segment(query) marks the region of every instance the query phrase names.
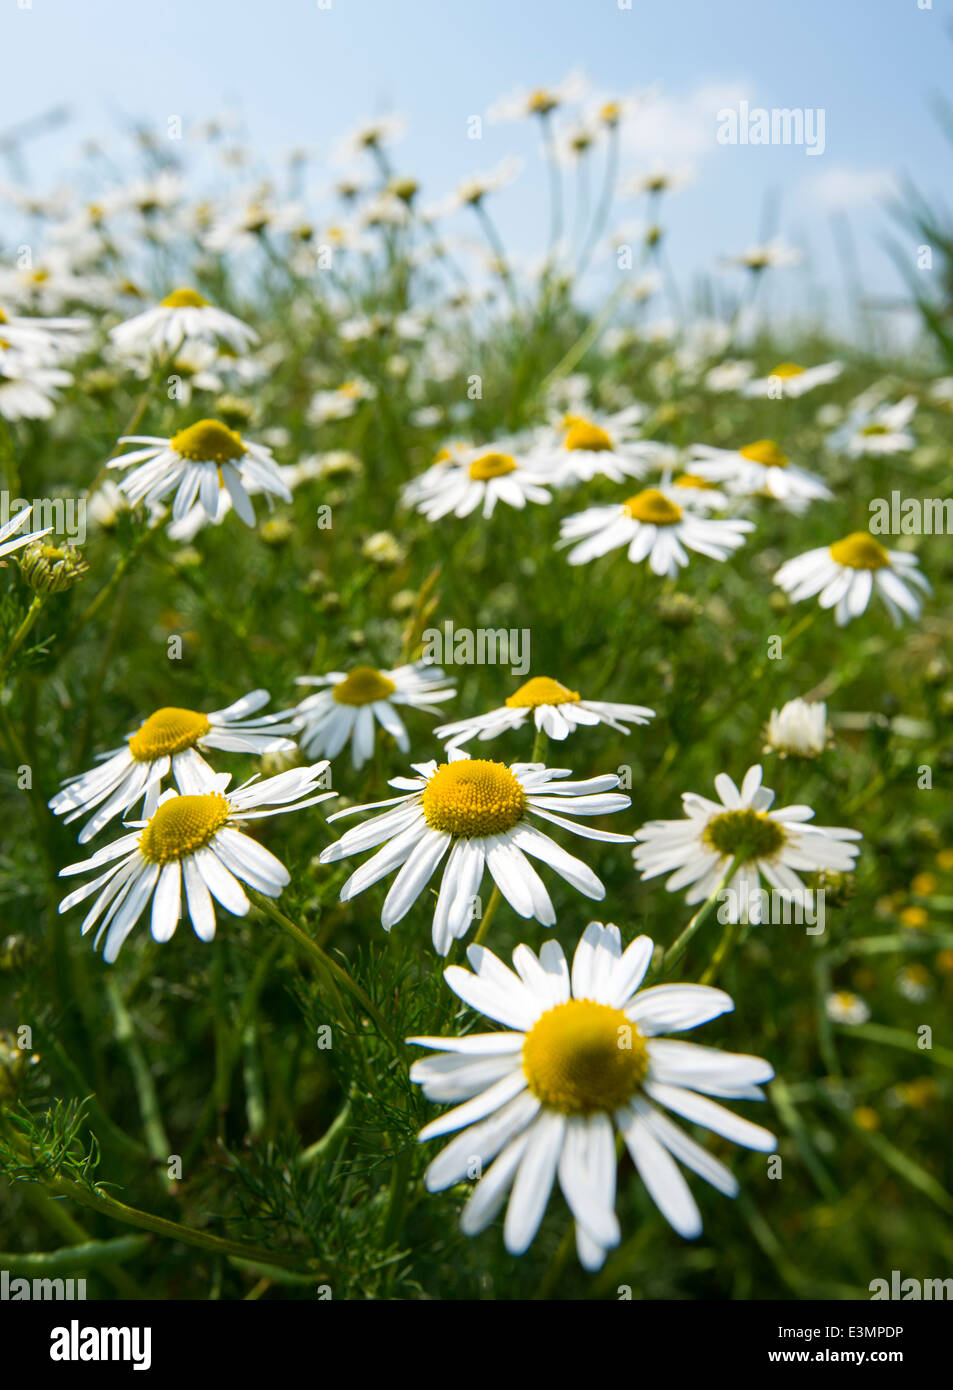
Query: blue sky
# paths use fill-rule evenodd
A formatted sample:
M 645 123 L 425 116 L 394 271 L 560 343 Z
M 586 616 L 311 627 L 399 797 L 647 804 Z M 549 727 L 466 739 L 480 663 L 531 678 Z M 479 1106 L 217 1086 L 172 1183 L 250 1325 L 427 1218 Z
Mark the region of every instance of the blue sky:
M 809 268 L 797 281 L 802 302 L 809 302 L 812 282 L 828 283 L 837 297 L 843 284 L 829 229 L 832 209 L 846 211 L 858 246 L 857 264 L 867 292 L 894 296 L 899 281 L 879 242 L 888 225 L 876 202 L 899 170 L 908 173 L 927 191 L 942 195 L 949 182 L 953 156 L 931 114 L 930 100 L 948 88 L 953 65 L 950 0 L 847 0 L 633 0 L 630 11 L 609 0 L 330 0 L 330 9 L 308 0 L 165 0 L 147 5 L 115 0 L 8 0 L 0 16 L 0 50 L 5 54 L 1 130 L 59 102 L 73 109 L 74 126 L 36 138 L 30 147 L 34 183 L 70 170 L 80 133 L 106 135 L 120 113 L 165 126 L 170 115 L 181 115 L 186 128 L 230 105 L 241 110 L 248 133 L 266 165 L 291 146 L 304 145 L 324 156 L 342 131 L 366 115 L 393 109 L 406 113 L 411 128 L 394 156 L 400 168 L 419 176 L 429 197 L 440 198 L 466 173 L 491 166 L 509 150 L 528 156 L 528 169 L 494 206 L 508 243 L 529 254 L 546 244 L 545 176 L 536 159 L 533 126 L 485 126 L 482 141 L 467 140 L 466 119 L 515 86 L 554 83 L 579 67 L 599 91 L 621 94 L 654 86 L 659 92 L 624 161 L 633 171 L 659 160 L 694 166 L 695 182 L 671 201 L 669 252 L 683 286 L 756 238 L 766 192 L 781 194 L 780 230 L 808 252 Z M 753 106 L 825 109 L 826 148 L 822 157 L 808 157 L 803 148 L 721 146 L 716 139 L 715 111 L 744 99 Z M 620 219 L 639 214 L 635 204 Z

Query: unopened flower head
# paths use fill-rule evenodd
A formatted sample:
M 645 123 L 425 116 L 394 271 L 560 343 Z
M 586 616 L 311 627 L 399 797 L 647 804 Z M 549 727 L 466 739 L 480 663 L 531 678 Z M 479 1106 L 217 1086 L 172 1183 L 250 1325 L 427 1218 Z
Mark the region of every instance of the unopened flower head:
M 772 710 L 765 733 L 766 743 L 765 752 L 771 751 L 779 753 L 783 757 L 811 759 L 820 755 L 830 743 L 830 733 L 827 723 L 826 703 L 820 702 L 810 702 L 797 697 L 783 705 L 780 710 Z

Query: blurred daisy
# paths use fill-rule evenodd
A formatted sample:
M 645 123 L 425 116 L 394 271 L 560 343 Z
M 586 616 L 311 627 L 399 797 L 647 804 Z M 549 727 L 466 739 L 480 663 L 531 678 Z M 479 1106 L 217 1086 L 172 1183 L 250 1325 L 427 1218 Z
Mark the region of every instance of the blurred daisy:
M 764 377 L 752 380 L 744 388 L 744 395 L 755 397 L 766 396 L 797 398 L 816 387 L 827 383 L 837 378 L 843 370 L 841 362 L 834 361 L 807 369 L 793 362 L 784 362 L 777 365 Z
M 487 118 L 492 122 L 513 122 L 532 116 L 544 118 L 568 103 L 580 100 L 586 92 L 587 84 L 582 74 L 573 71 L 561 84 L 546 88 L 521 89 L 492 103 L 487 112 Z
M 672 893 L 687 887 L 686 901 L 690 906 L 707 900 L 734 864 L 734 873 L 724 887 L 725 920 L 761 920 L 760 878 L 791 901 L 805 903 L 805 888 L 798 872 L 828 870 L 849 872 L 860 849 L 851 842 L 863 837 L 853 829 L 807 825 L 815 813 L 807 805 L 792 805 L 771 811 L 775 793 L 762 786 L 762 768 L 758 764 L 748 769 L 740 790 L 728 775 L 721 772 L 714 780 L 720 803 L 690 792 L 681 796 L 687 819 L 648 822 L 636 832 L 633 859 L 644 881 L 667 872 L 666 889 Z
M 567 556 L 570 565 L 584 564 L 615 549 L 628 547 L 628 559 L 634 564 L 648 559 L 651 570 L 658 575 L 677 576 L 679 568 L 688 565 L 690 550 L 721 562 L 744 543 L 745 534 L 755 529 L 753 522 L 736 519 L 712 519 L 696 515 L 688 488 L 677 494 L 673 488 L 647 488 L 620 504 L 593 507 L 564 519 L 561 524 L 560 547 L 577 542 Z
M 425 710 L 455 695 L 455 685 L 439 667 L 419 661 L 390 670 L 380 670 L 364 665 L 355 667 L 349 672 L 332 672 L 322 676 L 303 676 L 296 679 L 298 685 L 324 687 L 318 693 L 308 696 L 296 705 L 295 714 L 299 725 L 301 746 L 306 755 L 335 758 L 350 740 L 352 765 L 358 770 L 373 756 L 376 722 L 393 737 L 401 751 L 409 752 L 410 740 L 396 706 L 403 705 Z
M 74 357 L 84 347 L 89 329 L 88 320 L 80 318 L 47 318 L 12 315 L 0 308 L 0 353 L 11 351 L 20 353 L 40 365 L 51 365 Z
M 510 185 L 522 171 L 525 162 L 516 156 L 506 156 L 491 170 L 473 173 L 464 178 L 454 191 L 439 203 L 423 211 L 424 221 L 430 221 L 451 213 L 462 207 L 478 208 L 489 194 L 497 192 Z
M 284 735 L 297 731 L 288 711 L 250 718 L 270 700 L 269 692 L 259 688 L 224 708 L 206 713 L 179 707 L 162 707 L 149 716 L 135 732 L 127 736 L 126 746 L 100 755 L 97 767 L 63 781 L 62 789 L 47 803 L 55 815 L 64 816 L 66 825 L 99 807 L 79 833 L 78 842 L 85 843 L 143 796 L 143 816 L 150 816 L 158 804 L 160 783 L 170 772 L 183 793 L 214 773 L 200 753 L 212 749 L 256 756 L 295 749 L 295 743 Z
M 407 127 L 406 117 L 398 113 L 389 114 L 361 123 L 348 132 L 340 139 L 332 152 L 332 162 L 338 166 L 350 164 L 358 154 L 379 151 L 385 146 L 397 143 L 403 136 Z
M 839 1024 L 860 1025 L 866 1023 L 870 1018 L 870 1009 L 864 1000 L 847 989 L 827 994 L 825 1001 L 825 1012 L 830 1020 Z
M 644 409 L 637 404 L 610 415 L 571 413 L 566 415 L 557 428 L 541 431 L 530 454 L 531 464 L 551 471 L 555 486 L 591 481 L 595 476 L 603 476 L 620 483 L 629 478 L 641 478 L 659 459 L 664 446 L 640 437 L 637 426 L 644 417 Z
M 677 191 L 689 185 L 694 177 L 694 172 L 691 166 L 664 166 L 658 163 L 651 168 L 631 176 L 624 190 L 631 195 L 647 194 L 654 198 Z
M 820 478 L 792 463 L 773 440 L 761 439 L 735 450 L 717 448 L 699 444 L 691 446 L 687 467 L 702 477 L 725 485 L 732 495 L 764 495 L 780 501 L 793 511 L 803 510 L 812 500 L 831 499 L 833 495 Z
M 821 609 L 834 608 L 836 625 L 843 626 L 866 610 L 871 596 L 875 591 L 884 602 L 895 625 L 901 624 L 904 613 L 915 619 L 919 616 L 923 600 L 908 586 L 912 585 L 928 594 L 932 592 L 929 583 L 919 569 L 916 556 L 902 551 L 888 551 L 868 533 L 856 532 L 830 545 L 814 549 L 784 563 L 773 578 L 795 603 L 818 593 Z
M 107 468 L 116 469 L 139 465 L 118 484 L 133 507 L 143 501 L 147 507 L 163 500 L 174 488 L 173 521 L 182 520 L 198 500 L 212 522 L 217 516 L 220 493 L 226 489 L 238 516 L 249 526 L 255 525 L 255 512 L 248 493 L 259 489 L 271 503 L 272 495 L 290 503 L 291 495 L 267 446 L 244 441 L 240 435 L 216 419 L 203 419 L 177 432 L 173 437 L 131 436 L 121 438 L 119 443 L 142 444 L 140 448 L 107 461 Z
M 584 700 L 575 692 L 550 677 L 534 677 L 506 699 L 504 706 L 474 717 L 443 725 L 435 729 L 435 736 L 449 746 L 461 746 L 476 737 L 486 741 L 532 720 L 536 729 L 557 740 L 564 740 L 579 727 L 605 724 L 623 734 L 630 733 L 625 721 L 644 726 L 656 712 L 643 706 Z
M 563 810 L 583 817 L 606 815 L 629 807 L 630 797 L 611 792 L 620 782 L 612 773 L 583 781 L 564 782 L 571 770 L 532 764 L 471 760 L 463 750 L 449 749 L 446 763 L 430 762 L 412 765 L 417 776 L 392 778 L 389 784 L 408 793 L 389 800 L 346 809 L 340 816 L 383 807 L 394 808 L 351 830 L 321 854 L 321 863 L 330 863 L 369 848 L 383 846 L 348 879 L 340 893 L 346 902 L 395 869 L 399 869 L 384 902 L 381 920 L 386 931 L 401 920 L 426 888 L 440 861 L 448 854 L 435 909 L 432 928 L 434 948 L 446 956 L 454 939 L 464 936 L 470 925 L 486 868 L 504 897 L 519 915 L 551 926 L 557 920 L 550 896 L 527 856 L 542 860 L 585 896 L 602 900 L 606 888 L 588 866 L 565 851 L 530 822 L 533 815 L 586 838 L 617 843 L 630 842 L 632 837 L 584 827 L 556 812 Z
M 315 393 L 308 408 L 308 418 L 311 423 L 322 424 L 332 420 L 340 420 L 348 418 L 355 414 L 360 405 L 365 401 L 374 399 L 377 390 L 368 382 L 357 379 L 344 382 L 339 387 L 328 390 L 321 390 Z
M 158 943 L 171 940 L 185 905 L 197 937 L 211 942 L 217 926 L 213 898 L 234 916 L 246 916 L 250 906 L 241 882 L 269 897 L 277 897 L 290 880 L 289 872 L 273 854 L 243 832 L 244 822 L 311 806 L 337 794 L 330 791 L 314 792 L 329 764 L 323 762 L 260 780 L 257 776 L 228 793 L 229 775 L 196 778 L 188 792 L 165 791 L 152 815 L 140 822 L 128 822 L 133 831 L 98 851 L 90 860 L 64 867 L 60 877 L 108 868 L 59 903 L 60 914 L 98 893 L 81 926 L 83 935 L 99 923 L 93 948 L 105 937 L 103 960 L 114 963 L 122 945 L 151 900 L 151 934 Z
M 484 518 L 491 517 L 498 501 L 520 510 L 527 502 L 548 503 L 552 497 L 543 485 L 548 480 L 543 470 L 534 466 L 525 458 L 517 441 L 503 440 L 496 443 L 454 450 L 448 458 L 439 460 L 403 490 L 402 499 L 405 505 L 412 505 L 431 522 L 450 514 L 460 518 L 466 517 L 480 507 Z
M 907 427 L 916 409 L 916 398 L 911 395 L 892 405 L 881 405 L 873 408 L 852 411 L 846 422 L 829 436 L 828 445 L 834 452 L 845 454 L 848 458 L 860 458 L 866 456 L 884 456 L 912 450 L 917 442 Z
M 53 418 L 59 390 L 72 385 L 73 375 L 61 367 L 43 366 L 25 354 L 0 350 L 0 416 L 7 420 L 14 421 L 22 419 L 31 420 Z
M 810 702 L 796 697 L 782 706 L 780 710 L 772 710 L 765 733 L 766 743 L 764 752 L 777 752 L 782 757 L 815 758 L 826 749 L 829 743 L 830 732 L 828 728 L 825 702 Z
M 793 267 L 802 261 L 802 253 L 779 238 L 775 238 L 767 242 L 752 246 L 742 253 L 722 258 L 722 263 L 727 266 L 740 268 L 758 274 L 769 268 Z
M 723 362 L 709 369 L 704 378 L 704 384 L 708 390 L 718 393 L 740 390 L 747 385 L 753 375 L 753 365 L 747 360 L 730 359 Z
M 111 340 L 120 351 L 130 354 L 145 352 L 156 356 L 173 354 L 187 341 L 226 342 L 235 352 L 242 353 L 257 341 L 257 333 L 239 319 L 214 306 L 195 289 L 179 288 L 171 293 L 158 305 L 114 327 L 110 333 Z
M 26 532 L 17 537 L 16 533 L 27 521 L 31 517 L 32 505 L 27 505 L 0 526 L 0 560 L 52 532 L 53 526 Z
M 592 922 L 585 929 L 569 966 L 558 942 L 546 942 L 538 956 L 524 944 L 513 951 L 514 972 L 487 949 L 471 944 L 467 953 L 473 972 L 453 965 L 443 973 L 448 985 L 467 1005 L 510 1030 L 445 1037 L 412 1037 L 408 1041 L 437 1053 L 413 1064 L 410 1077 L 433 1103 L 461 1102 L 420 1131 L 421 1142 L 460 1131 L 426 1168 L 425 1183 L 435 1193 L 472 1178 L 475 1160 L 482 1174 L 463 1209 L 460 1228 L 470 1237 L 486 1230 L 509 1198 L 502 1234 L 508 1254 L 524 1254 L 536 1236 L 556 1178 L 574 1219 L 578 1258 L 587 1270 L 598 1270 L 621 1236 L 616 1214 L 616 1133 L 620 1134 L 652 1201 L 678 1234 L 692 1239 L 702 1232 L 701 1216 L 678 1162 L 728 1196 L 737 1196 L 738 1184 L 728 1168 L 672 1121 L 665 1110 L 747 1148 L 771 1153 L 776 1137 L 709 1098 L 764 1100 L 759 1085 L 772 1079 L 773 1067 L 762 1059 L 662 1037 L 694 1028 L 734 1009 L 733 1000 L 724 991 L 697 984 L 664 984 L 639 991 L 653 954 L 653 941 L 640 935 L 623 951 L 618 927 Z

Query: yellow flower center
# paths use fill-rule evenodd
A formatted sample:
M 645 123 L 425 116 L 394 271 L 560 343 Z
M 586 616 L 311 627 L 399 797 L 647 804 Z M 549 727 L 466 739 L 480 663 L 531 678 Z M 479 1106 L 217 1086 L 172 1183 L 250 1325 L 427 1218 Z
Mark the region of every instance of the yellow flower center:
M 860 433 L 865 436 L 881 436 L 886 435 L 890 432 L 885 424 L 873 423 L 862 428 Z
M 367 666 L 357 666 L 347 675 L 345 679 L 334 686 L 332 691 L 335 701 L 349 706 L 361 706 L 388 698 L 396 689 L 396 684 L 377 669 Z
M 674 486 L 691 489 L 715 490 L 715 484 L 699 475 L 688 473 L 684 473 L 674 480 Z
M 8 322 L 7 314 L 0 308 L 0 324 Z
M 635 1025 L 618 1009 L 586 999 L 572 999 L 549 1010 L 540 1017 L 528 1033 L 523 1046 L 522 1065 L 529 1089 L 544 1105 L 567 1114 L 588 1114 L 601 1111 L 611 1112 L 629 1101 L 647 1074 L 648 1058 L 645 1042 Z
M 578 702 L 580 698 L 579 693 L 571 690 L 551 678 L 545 677 L 531 678 L 504 702 L 508 707 L 532 709 L 544 705 L 550 706 Z
M 507 475 L 517 469 L 516 461 L 512 456 L 502 453 L 490 452 L 474 460 L 469 467 L 469 475 L 473 480 L 484 481 Z
M 739 451 L 742 457 L 765 467 L 785 468 L 788 463 L 788 458 L 773 440 L 767 439 L 761 439 L 743 447 Z
M 830 557 L 835 563 L 854 569 L 877 570 L 889 566 L 889 555 L 883 546 L 867 533 L 856 532 L 829 546 Z
M 662 525 L 670 525 L 679 522 L 682 517 L 682 510 L 657 489 L 649 488 L 627 499 L 623 504 L 623 510 L 631 518 L 647 524 Z
M 152 714 L 129 741 L 130 752 L 136 761 L 149 762 L 165 756 L 172 756 L 194 746 L 211 728 L 210 722 L 205 714 L 183 708 L 173 707 L 164 707 Z
M 708 824 L 703 835 L 704 841 L 720 854 L 734 857 L 739 864 L 773 856 L 781 849 L 786 840 L 785 832 L 778 823 L 770 819 L 766 814 L 747 809 L 724 812 L 714 817 Z
M 613 445 L 611 438 L 605 430 L 591 422 L 579 417 L 566 417 L 567 432 L 564 445 L 567 450 L 612 451 Z
M 182 457 L 195 462 L 213 462 L 220 464 L 242 457 L 246 452 L 244 444 L 239 434 L 217 420 L 204 419 L 177 432 L 170 440 L 170 447 Z
M 145 858 L 153 863 L 165 864 L 182 858 L 209 844 L 219 830 L 225 825 L 230 813 L 227 797 L 217 792 L 208 794 L 179 796 L 171 798 L 159 807 L 142 832 L 139 843 L 139 850 Z
M 793 362 L 784 362 L 774 367 L 769 374 L 771 376 L 788 379 L 804 374 L 805 368 Z
M 431 828 L 457 836 L 482 838 L 509 830 L 523 818 L 526 802 L 524 790 L 516 777 L 505 764 L 488 760 L 466 759 L 440 765 L 427 783 L 422 798 L 423 814 Z
M 161 301 L 161 307 L 177 308 L 184 307 L 205 307 L 209 305 L 209 301 L 202 296 L 199 292 L 191 288 L 179 288 L 172 292 Z
M 538 89 L 531 94 L 528 103 L 529 109 L 533 114 L 546 115 L 558 105 L 558 98 L 551 93 L 543 89 Z
M 615 101 L 610 101 L 603 105 L 599 113 L 599 119 L 607 125 L 613 126 L 617 124 L 621 116 L 621 107 L 619 103 Z

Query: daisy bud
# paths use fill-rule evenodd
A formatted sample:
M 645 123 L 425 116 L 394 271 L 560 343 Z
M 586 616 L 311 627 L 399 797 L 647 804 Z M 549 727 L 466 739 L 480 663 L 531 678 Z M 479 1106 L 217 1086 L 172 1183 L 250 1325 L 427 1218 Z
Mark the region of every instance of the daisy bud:
M 764 752 L 775 751 L 782 757 L 813 758 L 822 753 L 829 743 L 829 732 L 826 715 L 826 705 L 822 702 L 808 702 L 799 698 L 786 703 L 780 710 L 772 710 L 765 734 L 766 743 Z
M 699 617 L 700 609 L 696 601 L 687 594 L 675 592 L 662 596 L 659 600 L 657 606 L 658 617 L 664 625 L 677 629 L 691 625 Z
M 252 405 L 245 400 L 230 394 L 223 394 L 216 399 L 215 406 L 216 415 L 227 425 L 233 428 L 243 425 L 247 425 L 252 419 L 254 412 Z
M 822 871 L 814 876 L 814 891 L 818 893 L 823 892 L 827 903 L 835 907 L 842 907 L 852 900 L 857 891 L 855 875 L 851 873 L 831 871 Z
M 383 531 L 372 534 L 362 545 L 362 553 L 363 557 L 380 566 L 386 568 L 400 566 L 407 559 L 407 553 L 405 549 L 390 532 Z
M 29 586 L 36 594 L 49 595 L 67 591 L 89 568 L 77 548 L 68 543 L 53 545 L 43 542 L 35 542 L 25 549 L 19 561 L 21 573 Z

